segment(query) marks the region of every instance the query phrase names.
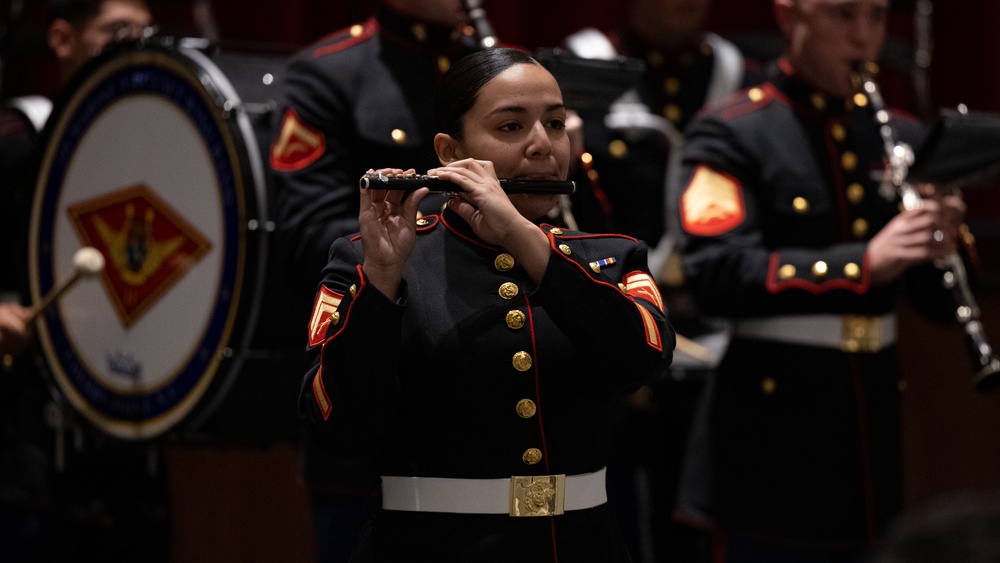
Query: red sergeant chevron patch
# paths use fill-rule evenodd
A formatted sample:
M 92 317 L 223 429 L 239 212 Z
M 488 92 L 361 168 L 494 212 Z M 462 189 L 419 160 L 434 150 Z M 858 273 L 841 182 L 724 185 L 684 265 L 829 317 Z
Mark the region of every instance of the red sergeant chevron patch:
M 339 321 L 340 314 L 337 310 L 343 298 L 343 294 L 339 294 L 331 290 L 325 286 L 322 286 L 315 302 L 309 325 L 309 346 L 312 347 L 319 345 L 324 341 L 328 326 L 331 322 L 336 325 Z
M 662 311 L 664 311 L 664 304 L 660 293 L 655 282 L 650 274 L 644 272 L 636 271 L 625 276 L 624 283 L 626 287 L 625 291 L 629 296 L 641 298 L 653 303 Z
M 277 138 L 271 148 L 270 160 L 271 166 L 274 170 L 285 172 L 292 172 L 297 171 L 316 161 L 326 150 L 325 136 L 323 132 L 304 123 L 298 114 L 293 108 L 289 108 L 286 112 Z
M 332 411 L 332 403 L 323 383 L 322 374 L 322 366 L 320 366 L 313 380 L 312 385 L 315 400 L 324 420 L 328 419 Z
M 662 351 L 662 341 L 659 331 L 652 314 L 639 303 L 635 303 L 642 319 L 647 341 L 650 346 L 658 351 Z
M 730 175 L 724 174 L 704 165 L 699 165 L 682 196 L 681 203 L 681 221 L 683 229 L 688 233 L 699 236 L 716 236 L 724 233 L 739 225 L 745 220 L 746 214 L 739 182 Z

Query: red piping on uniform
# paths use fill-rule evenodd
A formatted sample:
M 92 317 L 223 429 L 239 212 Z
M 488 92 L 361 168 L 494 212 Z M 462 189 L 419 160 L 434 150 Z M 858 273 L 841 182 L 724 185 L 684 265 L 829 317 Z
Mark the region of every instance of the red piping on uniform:
M 560 240 L 578 240 L 596 238 L 623 238 L 638 243 L 638 239 L 627 235 L 614 233 L 602 233 L 600 234 L 570 235 L 559 235 Z M 542 224 L 546 226 L 551 226 L 547 224 Z
M 535 330 L 532 310 L 529 298 L 525 294 L 525 305 L 527 313 L 529 330 L 531 337 L 531 342 L 536 402 L 537 400 L 537 410 L 538 424 L 541 437 L 544 464 L 546 474 L 551 474 L 549 462 L 549 453 L 547 449 L 546 433 L 544 429 L 542 401 L 540 393 L 539 358 L 537 351 L 537 342 L 535 336 Z M 558 559 L 554 517 L 550 517 L 554 561 L 557 563 Z
M 355 267 L 359 278 L 358 288 L 351 301 L 347 311 L 343 318 L 343 319 L 335 333 L 327 338 L 323 343 L 321 350 L 321 359 L 325 349 L 326 343 L 340 334 L 344 329 L 347 326 L 351 312 L 358 298 L 366 287 L 365 277 L 362 268 L 364 266 L 360 264 Z
M 588 163 L 581 158 L 580 161 L 583 168 L 590 183 L 593 196 L 598 202 L 602 212 L 608 218 L 612 217 L 613 213 L 613 208 L 607 196 L 600 183 L 598 174 L 594 169 L 592 161 Z M 589 172 L 594 171 L 597 178 L 591 178 Z
M 767 291 L 772 294 L 776 294 L 788 289 L 801 289 L 817 295 L 836 289 L 844 289 L 852 291 L 858 294 L 866 294 L 868 287 L 868 269 L 865 268 L 861 281 L 853 281 L 841 278 L 828 280 L 818 284 L 805 280 L 794 278 L 783 281 L 776 280 L 780 262 L 780 253 L 776 251 L 771 253 L 766 284 Z M 866 265 L 868 259 L 866 253 L 865 258 Z
M 440 217 L 441 221 L 448 229 L 452 233 L 456 236 L 472 244 L 492 251 L 497 251 L 501 249 L 498 246 L 490 245 L 462 234 L 449 224 L 442 213 Z
M 787 98 L 781 93 L 769 82 L 755 88 L 762 91 L 763 95 L 760 100 L 754 101 L 747 98 L 745 103 L 720 111 L 720 118 L 724 120 L 729 120 L 752 112 L 767 105 L 775 100 L 785 102 L 787 102 Z M 742 97 L 746 97 L 748 92 L 754 88 L 750 88 L 740 92 L 738 95 Z
M 531 305 L 526 294 L 525 297 L 525 304 L 527 311 L 529 329 L 531 336 L 531 340 L 535 389 L 537 404 L 537 413 L 539 429 L 541 433 L 542 448 L 546 474 L 550 473 L 549 461 L 543 421 L 540 391 L 537 345 L 535 334 L 535 329 L 531 309 Z
M 371 18 L 363 24 L 364 28 L 363 32 L 357 36 L 329 45 L 314 50 L 312 55 L 315 59 L 329 54 L 335 53 L 359 43 L 372 37 L 375 31 L 379 30 L 379 25 L 375 18 Z M 345 28 L 333 33 L 327 37 L 332 37 L 343 33 L 349 28 Z

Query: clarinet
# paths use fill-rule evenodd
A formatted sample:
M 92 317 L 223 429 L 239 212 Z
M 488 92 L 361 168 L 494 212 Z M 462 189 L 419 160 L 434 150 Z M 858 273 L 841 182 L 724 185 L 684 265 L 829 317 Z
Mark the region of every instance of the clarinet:
M 369 171 L 360 180 L 360 188 L 365 189 L 414 190 L 423 187 L 428 187 L 432 193 L 453 194 L 464 190 L 456 184 L 443 180 L 433 175 L 404 174 L 391 175 L 373 171 Z M 507 178 L 499 178 L 499 184 L 506 194 L 569 195 L 575 193 L 575 182 L 571 181 L 515 179 Z
M 496 47 L 498 42 L 491 25 L 486 16 L 486 12 L 481 6 L 480 0 L 463 0 L 463 6 L 468 22 L 471 27 L 472 35 L 475 39 L 478 47 L 482 49 L 487 49 Z
M 980 318 L 980 309 L 970 287 L 964 262 L 957 252 L 934 262 L 942 272 L 943 285 L 950 290 L 957 306 L 955 316 L 968 338 L 974 363 L 979 367 L 972 380 L 973 387 L 980 392 L 1000 391 L 1000 363 L 986 338 Z M 913 162 L 914 154 L 911 147 L 899 141 L 877 84 L 873 78 L 878 68 L 872 63 L 860 63 L 855 70 L 860 88 L 870 101 L 888 159 L 888 173 L 890 181 L 901 198 L 903 208 L 907 210 L 918 209 L 922 206 L 922 199 L 915 187 L 906 180 L 909 168 Z

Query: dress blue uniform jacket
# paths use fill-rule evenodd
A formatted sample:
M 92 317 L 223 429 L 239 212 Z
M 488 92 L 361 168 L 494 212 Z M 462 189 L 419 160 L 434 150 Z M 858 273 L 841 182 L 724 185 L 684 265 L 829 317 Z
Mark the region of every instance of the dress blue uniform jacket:
M 459 216 L 448 211 L 421 219 L 416 246 L 407 264 L 399 300 L 391 301 L 367 283 L 361 267 L 363 257 L 360 239 L 340 239 L 333 247 L 314 311 L 312 342 L 320 352 L 319 364 L 304 380 L 299 407 L 307 423 L 343 455 L 373 455 L 383 475 L 487 479 L 520 475 L 577 474 L 595 472 L 607 464 L 609 406 L 613 396 L 635 388 L 663 372 L 672 357 L 674 335 L 646 266 L 646 246 L 622 235 L 594 235 L 543 226 L 551 245 L 550 263 L 537 287 L 503 249 L 481 242 Z M 516 518 L 504 515 L 471 515 L 381 511 L 371 535 L 377 560 L 497 560 L 560 561 L 627 561 L 627 555 L 606 505 L 552 517 Z M 516 406 L 526 398 L 537 407 L 532 413 Z
M 286 72 L 275 122 L 270 164 L 275 180 L 275 201 L 278 226 L 277 243 L 295 279 L 303 282 L 297 288 L 303 296 L 303 317 L 306 313 L 332 241 L 358 231 L 359 179 L 369 168 L 412 168 L 421 173 L 440 164 L 433 150 L 433 139 L 437 130 L 433 116 L 435 86 L 452 62 L 473 51 L 465 37 L 455 37 L 453 29 L 423 24 L 384 8 L 373 18 L 327 36 L 294 56 Z M 438 197 L 428 197 L 424 211 L 437 212 L 442 202 Z
M 884 148 L 869 105 L 827 97 L 800 81 L 785 60 L 770 83 L 744 91 L 709 109 L 688 129 L 680 203 L 681 247 L 686 278 L 703 312 L 733 319 L 816 314 L 878 316 L 891 312 L 903 291 L 922 312 L 943 322 L 954 314 L 953 300 L 941 284 L 941 273 L 930 265 L 913 268 L 897 284 L 872 286 L 866 253 L 868 242 L 900 209 L 897 195 L 880 189 Z M 736 534 L 830 545 L 863 545 L 875 542 L 902 506 L 899 428 L 899 379 L 894 345 L 876 352 L 849 352 L 833 347 L 817 347 L 770 340 L 763 334 L 751 339 L 736 335 L 716 376 L 709 383 L 686 462 L 679 511 L 684 518 Z M 915 122 L 895 119 L 902 140 L 915 144 L 921 131 Z

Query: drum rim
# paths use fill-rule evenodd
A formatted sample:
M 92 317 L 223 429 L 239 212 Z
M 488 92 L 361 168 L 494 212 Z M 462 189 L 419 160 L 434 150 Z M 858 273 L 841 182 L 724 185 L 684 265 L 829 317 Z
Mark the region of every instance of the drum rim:
M 73 80 L 78 86 L 53 115 L 43 137 L 44 147 L 32 210 L 29 238 L 30 293 L 35 302 L 41 295 L 40 246 L 43 205 L 59 145 L 63 143 L 66 128 L 77 119 L 80 106 L 107 80 L 119 73 L 146 65 L 162 69 L 194 91 L 212 118 L 212 124 L 226 150 L 227 160 L 233 177 L 231 186 L 237 199 L 235 225 L 224 227 L 224 233 L 234 228 L 236 245 L 231 298 L 222 321 L 224 326 L 212 348 L 211 356 L 186 393 L 170 407 L 147 419 L 137 420 L 116 417 L 91 401 L 70 379 L 54 345 L 47 316 L 43 316 L 36 326 L 50 376 L 60 393 L 90 422 L 101 430 L 122 439 L 141 440 L 153 438 L 173 429 L 189 425 L 196 414 L 203 419 L 221 402 L 223 393 L 211 402 L 209 390 L 228 390 L 240 369 L 241 357 L 232 351 L 234 346 L 246 347 L 254 331 L 264 284 L 263 271 L 267 249 L 266 230 L 248 228 L 248 219 L 254 214 L 261 225 L 267 221 L 262 164 L 254 165 L 253 160 L 260 159 L 258 147 L 233 86 L 211 60 L 191 50 L 146 46 L 138 49 L 119 50 L 101 57 Z M 222 279 L 213 294 L 219 296 L 226 282 Z M 186 367 L 162 384 L 171 385 Z M 193 355 L 184 359 L 185 367 L 195 363 Z M 109 109 L 117 98 L 100 106 L 102 111 Z M 206 317 L 206 325 L 220 314 L 214 312 Z M 222 108 L 227 101 L 235 107 L 227 112 Z M 56 200 L 64 188 L 64 184 L 59 183 Z M 252 252 L 253 242 L 258 252 Z

